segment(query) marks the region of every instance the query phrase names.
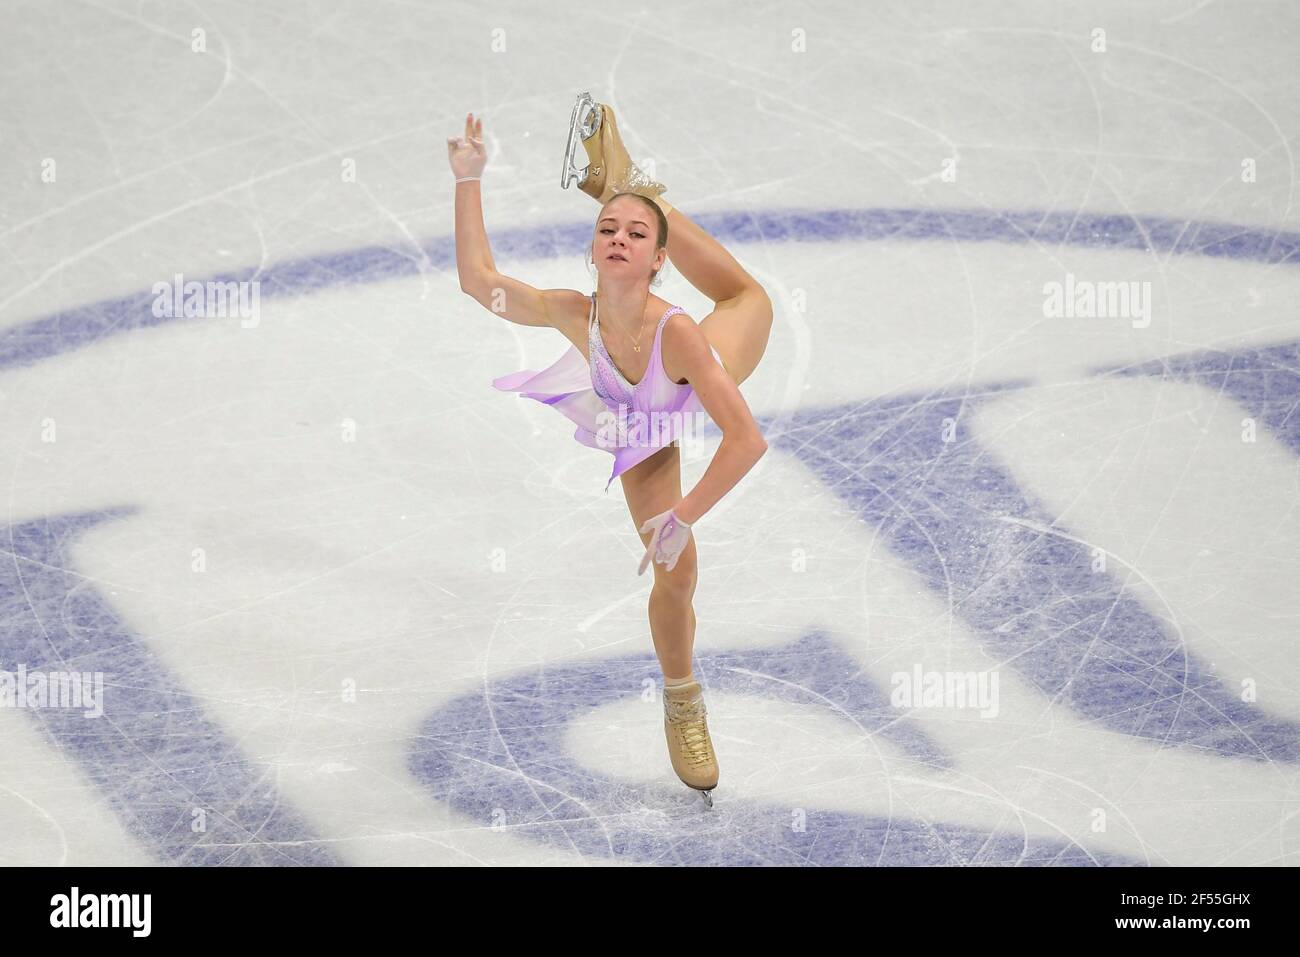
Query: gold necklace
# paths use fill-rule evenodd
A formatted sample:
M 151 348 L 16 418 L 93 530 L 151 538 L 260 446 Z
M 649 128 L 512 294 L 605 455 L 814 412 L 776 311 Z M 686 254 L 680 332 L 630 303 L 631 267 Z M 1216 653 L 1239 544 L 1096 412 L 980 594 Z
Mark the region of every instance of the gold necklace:
M 625 331 L 625 337 L 629 338 L 629 341 L 633 343 L 633 348 L 636 353 L 640 352 L 639 340 L 643 336 L 646 323 L 644 316 L 636 340 L 632 340 Z M 596 303 L 596 321 L 599 326 L 599 300 L 597 296 Z

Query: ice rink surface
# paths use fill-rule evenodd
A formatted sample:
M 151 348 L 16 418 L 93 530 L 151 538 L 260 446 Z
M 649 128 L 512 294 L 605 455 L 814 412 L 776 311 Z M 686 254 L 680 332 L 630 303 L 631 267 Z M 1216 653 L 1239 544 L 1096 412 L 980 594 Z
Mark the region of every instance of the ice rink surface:
M 0 26 L 0 549 L 0 692 L 0 864 L 671 864 L 1294 865 L 1300 862 L 1300 209 L 1297 205 L 1300 9 L 1288 2 L 649 4 L 251 3 L 10 3 Z M 538 287 L 594 288 L 583 257 L 598 205 L 558 182 L 569 111 L 580 90 L 614 106 L 630 153 L 668 187 L 667 198 L 719 238 L 773 297 L 775 321 L 766 357 L 742 389 L 771 446 L 758 468 L 698 523 L 697 660 L 722 773 L 712 812 L 674 777 L 667 756 L 639 542 L 606 453 L 581 447 L 554 410 L 490 388 L 493 377 L 550 363 L 568 346 L 556 332 L 501 322 L 458 290 L 446 142 L 472 110 L 487 128 L 484 210 L 498 268 Z M 259 283 L 256 316 L 155 316 L 155 288 L 176 278 Z M 102 675 L 98 709 L 19 703 L 38 675 Z M 970 675 L 995 694 L 979 706 L 898 694 Z M 712 305 L 671 268 L 659 295 L 701 320 Z M 702 474 L 717 432 L 687 448 L 686 489 Z

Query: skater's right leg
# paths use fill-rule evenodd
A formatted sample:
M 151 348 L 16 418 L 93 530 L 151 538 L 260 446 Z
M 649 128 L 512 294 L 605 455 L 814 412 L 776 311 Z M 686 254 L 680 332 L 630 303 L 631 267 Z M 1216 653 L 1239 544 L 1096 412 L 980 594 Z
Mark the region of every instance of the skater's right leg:
M 695 620 L 692 603 L 695 576 L 686 577 L 666 573 L 661 577 L 658 573 L 650 596 L 648 608 L 652 638 L 664 678 L 682 678 L 692 674 L 692 650 L 694 642 Z M 674 571 L 675 573 L 687 559 L 684 551 Z M 695 551 L 689 544 L 686 550 Z M 649 535 L 643 539 L 648 545 Z M 694 565 L 694 554 L 690 561 Z
M 692 601 L 698 579 L 696 543 L 691 537 L 671 572 L 658 562 L 651 562 L 654 578 L 648 607 L 651 636 L 663 675 L 668 679 L 691 675 L 695 625 Z M 639 531 L 641 526 L 650 518 L 671 508 L 681 500 L 680 467 L 680 448 L 670 445 L 621 475 L 621 480 L 630 513 L 643 545 L 648 547 L 653 533 Z
M 696 624 L 692 601 L 698 576 L 695 541 L 691 537 L 671 572 L 659 563 L 653 563 L 655 580 L 650 599 L 651 634 L 665 679 L 663 698 L 665 738 L 673 770 L 682 782 L 702 793 L 711 808 L 711 791 L 718 783 L 720 771 L 707 725 L 707 710 L 700 682 L 692 675 L 691 658 Z M 653 535 L 639 531 L 648 519 L 674 506 L 680 499 L 680 449 L 670 445 L 621 475 L 626 498 L 643 545 L 648 547 Z M 690 676 L 690 681 L 673 681 Z

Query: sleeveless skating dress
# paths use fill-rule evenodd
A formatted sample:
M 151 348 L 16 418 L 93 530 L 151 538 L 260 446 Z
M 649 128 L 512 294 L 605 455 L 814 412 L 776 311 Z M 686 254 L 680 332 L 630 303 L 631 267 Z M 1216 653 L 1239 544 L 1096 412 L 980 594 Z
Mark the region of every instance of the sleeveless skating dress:
M 606 493 L 613 480 L 660 449 L 675 443 L 684 431 L 694 426 L 698 430 L 708 418 L 692 386 L 671 381 L 662 367 L 661 338 L 664 325 L 673 314 L 685 311 L 676 305 L 669 308 L 657 325 L 648 368 L 641 381 L 633 385 L 620 373 L 604 345 L 596 318 L 596 300 L 593 292 L 588 323 L 588 350 L 591 364 L 573 344 L 559 360 L 543 371 L 523 370 L 492 380 L 492 385 L 499 390 L 514 392 L 551 406 L 578 425 L 573 437 L 585 446 L 607 450 L 614 456 L 613 470 L 606 487 Z M 710 349 L 721 366 L 726 369 L 716 349 Z

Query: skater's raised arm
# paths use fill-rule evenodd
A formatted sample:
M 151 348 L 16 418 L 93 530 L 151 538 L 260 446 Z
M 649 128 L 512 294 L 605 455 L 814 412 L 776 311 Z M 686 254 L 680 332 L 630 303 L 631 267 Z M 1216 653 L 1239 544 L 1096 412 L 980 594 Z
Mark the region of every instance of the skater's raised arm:
M 455 237 L 457 269 L 461 289 L 490 311 L 514 323 L 533 326 L 553 326 L 552 315 L 565 315 L 562 298 L 574 294 L 569 290 L 538 290 L 518 280 L 500 274 L 495 266 L 483 219 L 481 199 L 481 174 L 487 160 L 482 138 L 482 121 L 467 113 L 464 136 L 448 139 L 449 163 L 456 178 L 455 209 Z

